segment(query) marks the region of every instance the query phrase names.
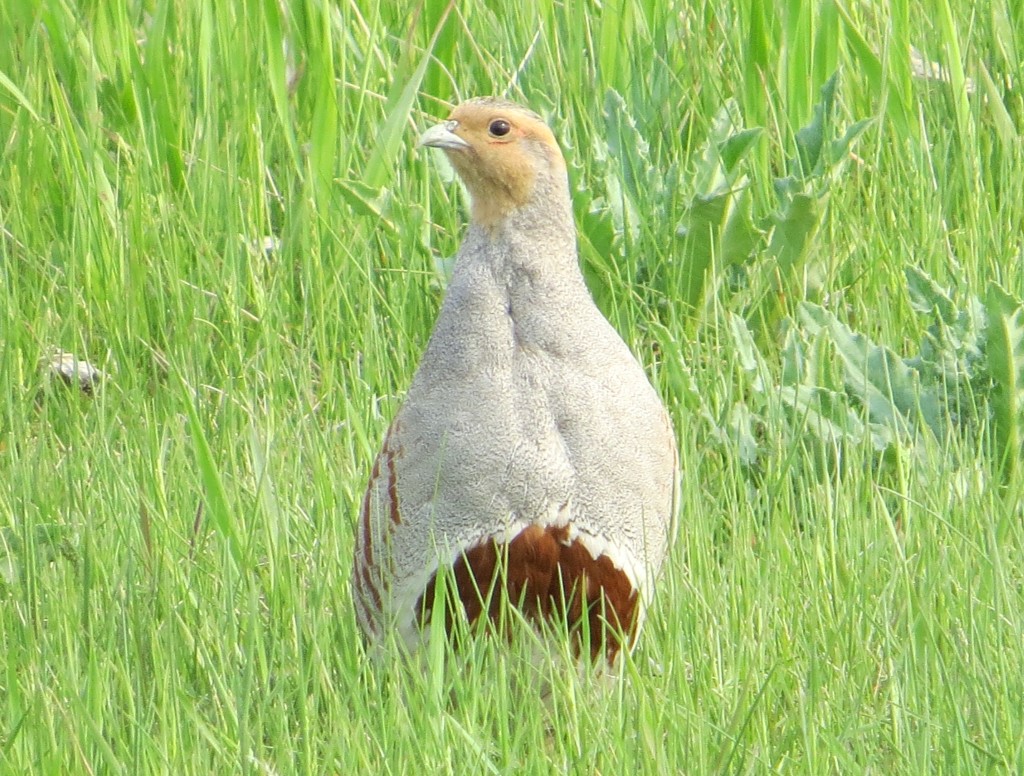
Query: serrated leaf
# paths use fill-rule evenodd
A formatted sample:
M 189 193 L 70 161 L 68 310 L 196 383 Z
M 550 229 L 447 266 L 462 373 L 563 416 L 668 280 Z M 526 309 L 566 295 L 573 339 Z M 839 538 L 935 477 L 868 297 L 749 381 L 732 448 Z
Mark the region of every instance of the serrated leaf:
M 604 112 L 608 149 L 611 158 L 617 160 L 624 190 L 632 201 L 641 199 L 648 194 L 653 182 L 657 180 L 649 158 L 649 146 L 646 140 L 640 133 L 635 120 L 629 111 L 623 97 L 615 89 L 610 89 L 605 93 Z
M 586 205 L 586 209 L 580 211 L 578 216 L 581 264 L 588 286 L 599 307 L 606 309 L 605 305 L 610 304 L 611 290 L 608 279 L 615 276 L 613 264 L 621 252 L 621 239 L 616 233 L 610 209 L 603 198 L 593 198 Z
M 862 119 L 849 126 L 841 138 L 832 142 L 830 149 L 828 162 L 831 164 L 837 164 L 845 161 L 850 153 L 852 147 L 863 133 L 874 121 L 874 119 Z
M 796 156 L 790 160 L 790 175 L 802 178 L 821 172 L 824 163 L 822 152 L 830 127 L 834 109 L 835 92 L 839 73 L 835 72 L 820 89 L 820 101 L 813 107 L 813 116 L 810 122 L 795 133 L 795 139 L 797 150 Z
M 849 391 L 861 401 L 868 411 L 870 420 L 889 426 L 902 434 L 916 428 L 919 419 L 924 421 L 934 433 L 940 434 L 943 426 L 937 400 L 933 392 L 922 387 L 916 373 L 904 363 L 899 356 L 887 348 L 876 344 L 866 336 L 855 332 L 822 307 L 808 303 L 800 303 L 799 316 L 808 325 L 828 334 L 842 363 L 845 383 Z
M 714 259 L 721 268 L 748 261 L 752 253 L 763 238 L 763 233 L 754 225 L 746 177 L 740 173 L 740 161 L 751 152 L 761 134 L 761 129 L 742 129 L 740 111 L 736 100 L 728 100 L 720 107 L 713 120 L 706 139 L 697 158 L 696 167 L 689 185 L 695 193 L 686 206 L 677 224 L 676 235 L 683 239 L 678 249 L 679 260 L 675 286 L 672 292 L 690 312 L 700 309 L 710 283 L 709 268 Z
M 1000 455 L 1005 478 L 1011 478 L 1019 466 L 1024 434 L 1024 308 L 1021 301 L 994 282 L 988 286 L 985 306 L 988 316 L 986 356 L 988 371 L 996 387 L 993 399 L 993 420 L 998 454 Z
M 715 114 L 708 132 L 708 136 L 698 155 L 692 185 L 698 195 L 710 196 L 730 187 L 730 176 L 735 170 L 735 164 L 729 165 L 725 163 L 722 150 L 727 149 L 733 154 L 746 153 L 750 148 L 743 149 L 744 139 L 737 140 L 738 146 L 731 146 L 732 138 L 759 130 L 743 130 L 739 106 L 735 100 L 730 99 L 725 102 Z
M 737 181 L 731 204 L 727 209 L 724 225 L 721 230 L 720 247 L 721 265 L 726 266 L 748 262 L 757 247 L 764 238 L 764 234 L 754 223 L 751 212 L 752 206 L 750 191 L 746 186 L 746 178 Z
M 689 311 L 696 311 L 703 301 L 708 280 L 708 269 L 714 256 L 718 253 L 718 243 L 722 220 L 730 199 L 729 193 L 709 197 L 695 196 L 684 213 L 676 233 L 681 239 L 678 279 L 674 295 Z
M 824 198 L 806 194 L 796 194 L 788 205 L 775 219 L 775 228 L 769 246 L 769 251 L 777 259 L 781 276 L 785 280 L 790 280 L 795 267 L 801 263 L 820 224 Z
M 866 429 L 865 424 L 857 412 L 852 409 L 846 396 L 823 388 L 805 385 L 797 386 L 782 386 L 778 392 L 783 403 L 792 409 L 796 418 L 800 419 L 803 428 L 812 432 L 819 441 L 827 445 L 836 447 L 849 443 L 860 443 L 864 438 Z M 872 435 L 872 443 L 876 450 L 882 450 L 887 442 L 884 436 Z
M 758 350 L 755 340 L 742 317 L 730 312 L 727 316 L 729 330 L 739 366 L 752 376 L 752 388 L 761 393 L 764 389 L 763 375 L 767 372 L 767 367 Z
M 749 154 L 763 134 L 763 128 L 756 127 L 735 132 L 719 143 L 719 155 L 722 167 L 726 174 L 731 173 L 744 158 Z
M 988 379 L 983 366 L 986 343 L 987 315 L 982 302 L 974 295 L 969 296 L 961 310 L 953 299 L 922 273 L 908 271 L 908 284 L 911 288 L 912 306 L 932 319 L 924 334 L 918 355 L 907 360 L 907 364 L 918 371 L 924 384 L 933 386 L 941 401 L 946 418 L 959 426 L 979 418 L 978 400 L 988 394 Z
M 803 343 L 795 327 L 789 326 L 786 332 L 781 355 L 782 362 L 781 367 L 781 382 L 783 386 L 789 386 L 793 387 L 802 384 L 805 376 L 806 360 Z
M 377 188 L 371 187 L 358 180 L 344 179 L 336 179 L 335 182 L 342 197 L 357 214 L 380 219 L 384 225 L 394 229 L 394 225 L 385 220 L 385 210 L 390 197 L 390 191 L 385 188 Z
M 611 215 L 614 228 L 617 235 L 622 236 L 628 235 L 634 241 L 639 235 L 639 225 L 641 220 L 635 199 L 624 184 L 624 180 L 609 166 L 604 179 L 604 186 L 606 194 L 605 203 Z
M 947 292 L 943 289 L 924 271 L 912 265 L 905 268 L 905 275 L 907 282 L 911 305 L 916 312 L 924 314 L 936 314 L 940 320 L 949 325 L 953 324 L 957 319 L 959 312 L 954 302 Z
M 760 446 L 754 432 L 756 417 L 744 402 L 736 402 L 731 408 L 728 416 L 727 425 L 729 437 L 736 450 L 741 463 L 745 466 L 751 467 L 757 464 L 760 453 Z
M 767 251 L 774 259 L 762 281 L 764 289 L 758 303 L 747 318 L 762 339 L 766 339 L 778 321 L 781 310 L 788 300 L 802 300 L 804 296 L 803 282 L 805 274 L 802 270 L 810 246 L 819 226 L 825 199 L 809 194 L 798 193 L 773 216 L 774 227 Z

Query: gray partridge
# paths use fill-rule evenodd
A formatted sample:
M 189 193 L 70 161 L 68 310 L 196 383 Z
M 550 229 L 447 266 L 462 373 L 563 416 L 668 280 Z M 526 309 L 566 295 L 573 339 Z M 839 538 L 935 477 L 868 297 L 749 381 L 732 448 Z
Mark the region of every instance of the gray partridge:
M 412 650 L 426 637 L 439 567 L 446 566 L 468 620 L 497 617 L 503 599 L 536 620 L 554 616 L 589 638 L 582 651 L 611 660 L 634 640 L 670 541 L 677 453 L 669 416 L 636 359 L 592 301 L 580 271 L 565 162 L 552 133 L 537 114 L 508 101 L 477 97 L 458 106 L 447 120 L 425 131 L 419 145 L 442 149 L 465 184 L 471 199 L 471 217 L 435 327 L 403 404 L 393 420 L 372 469 L 357 529 L 353 584 L 358 623 L 372 643 L 382 641 L 391 627 Z

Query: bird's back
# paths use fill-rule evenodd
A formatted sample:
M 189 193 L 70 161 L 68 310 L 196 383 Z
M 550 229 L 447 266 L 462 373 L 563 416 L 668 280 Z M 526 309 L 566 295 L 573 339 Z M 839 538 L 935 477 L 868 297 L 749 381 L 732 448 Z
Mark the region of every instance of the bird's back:
M 616 617 L 626 629 L 633 627 L 649 595 L 652 572 L 662 565 L 671 517 L 675 446 L 666 412 L 635 358 L 593 303 L 582 282 L 549 287 L 521 272 L 495 273 L 479 257 L 460 255 L 451 286 L 419 369 L 390 431 L 365 500 L 360 558 L 372 547 L 386 545 L 391 567 L 375 584 L 378 599 L 386 589 L 391 602 L 365 602 L 366 619 L 392 616 L 409 645 L 419 641 L 423 607 L 433 600 L 433 580 L 439 564 L 450 565 L 471 619 L 498 603 L 476 600 L 475 590 L 488 590 L 496 568 L 507 567 L 510 598 L 516 599 L 525 587 L 541 609 L 582 607 L 582 602 L 571 603 L 573 585 L 587 584 L 617 591 Z M 357 569 L 357 575 L 374 576 L 373 570 Z

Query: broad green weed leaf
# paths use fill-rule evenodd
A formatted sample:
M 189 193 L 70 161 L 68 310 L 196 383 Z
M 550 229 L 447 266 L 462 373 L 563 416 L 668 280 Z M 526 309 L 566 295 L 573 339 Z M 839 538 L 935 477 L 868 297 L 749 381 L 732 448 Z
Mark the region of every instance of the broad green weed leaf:
M 719 155 L 721 162 L 721 166 L 727 176 L 735 171 L 738 164 L 747 157 L 763 134 L 763 128 L 751 128 L 738 131 L 732 134 L 719 144 Z
M 907 281 L 911 304 L 915 311 L 924 314 L 937 314 L 940 320 L 951 326 L 957 319 L 958 313 L 956 305 L 948 293 L 943 289 L 928 275 L 922 270 L 909 264 L 905 269 L 905 276 Z
M 816 196 L 801 193 L 794 196 L 788 206 L 775 217 L 775 228 L 769 246 L 769 251 L 776 257 L 780 274 L 784 282 L 794 280 L 794 269 L 800 265 L 819 226 L 824 203 L 823 199 Z
M 781 385 L 794 387 L 802 384 L 805 379 L 806 360 L 803 343 L 795 327 L 789 325 L 787 329 L 781 354 L 782 363 L 781 368 Z
M 764 288 L 759 302 L 748 317 L 750 324 L 759 334 L 761 341 L 767 340 L 780 316 L 780 312 L 794 301 L 801 301 L 805 296 L 803 267 L 809 248 L 818 229 L 825 200 L 814 195 L 799 193 L 789 196 L 788 201 L 771 219 L 774 225 L 767 252 L 775 259 L 766 266 L 766 273 L 761 282 Z
M 795 134 L 796 152 L 787 162 L 788 176 L 774 179 L 773 184 L 780 207 L 763 222 L 772 230 L 767 251 L 775 262 L 765 262 L 756 300 L 747 318 L 763 343 L 771 338 L 783 312 L 795 302 L 803 301 L 816 286 L 815 279 L 820 273 L 816 264 L 807 265 L 811 247 L 823 219 L 829 198 L 829 186 L 836 173 L 845 163 L 852 145 L 868 124 L 860 121 L 848 128 L 842 138 L 834 140 L 835 95 L 838 79 L 838 71 L 822 86 L 812 120 Z
M 930 322 L 923 336 L 918 354 L 904 362 L 919 373 L 923 384 L 931 388 L 938 401 L 944 421 L 950 426 L 968 427 L 982 417 L 984 397 L 990 393 L 990 381 L 983 366 L 985 358 L 987 319 L 983 303 L 973 294 L 960 304 L 920 269 L 908 267 L 906 273 L 911 304 L 915 311 L 930 318 Z
M 743 318 L 733 313 L 728 313 L 728 323 L 729 329 L 740 367 L 745 371 L 751 374 L 753 378 L 752 388 L 760 392 L 764 390 L 763 375 L 767 374 L 767 366 L 759 352 L 755 341 Z
M 710 282 L 709 269 L 714 259 L 721 267 L 747 262 L 764 235 L 753 223 L 747 177 L 740 173 L 740 163 L 751 151 L 762 133 L 760 129 L 742 130 L 738 104 L 730 99 L 717 112 L 699 156 L 691 185 L 695 193 L 678 221 L 676 235 L 682 239 L 679 249 L 680 263 L 677 284 L 672 293 L 692 311 L 700 310 Z
M 655 184 L 656 176 L 649 158 L 649 146 L 646 140 L 640 133 L 623 97 L 612 88 L 606 92 L 604 103 L 604 113 L 609 157 L 618 161 L 623 187 L 631 200 L 635 202 L 644 198 Z
M 343 198 L 355 212 L 361 215 L 380 219 L 383 225 L 395 232 L 396 226 L 386 218 L 391 194 L 388 189 L 374 189 L 357 180 L 346 180 L 336 179 L 335 182 Z
M 727 208 L 721 234 L 719 251 L 722 266 L 726 267 L 747 262 L 764 238 L 764 234 L 754 223 L 751 211 L 752 209 L 751 195 L 745 178 L 738 181 L 731 200 Z
M 722 221 L 730 196 L 726 193 L 707 197 L 695 196 L 686 210 L 677 229 L 676 235 L 681 238 L 679 279 L 677 288 L 673 290 L 675 297 L 691 312 L 698 310 L 703 301 L 708 280 L 708 269 L 718 250 L 718 238 Z
M 697 194 L 712 195 L 732 186 L 731 175 L 735 175 L 735 168 L 741 157 L 749 152 L 762 130 L 756 129 L 744 130 L 739 108 L 735 100 L 727 100 L 717 112 L 712 120 L 706 140 L 698 157 L 692 185 Z
M 814 173 L 820 173 L 823 166 L 822 152 L 831 123 L 833 112 L 835 92 L 839 73 L 835 72 L 821 88 L 821 100 L 814 106 L 812 122 L 797 131 L 795 135 L 797 153 L 790 163 L 790 174 L 797 177 L 807 177 Z
M 931 429 L 937 432 L 940 425 L 940 413 L 933 392 L 923 389 L 915 372 L 903 362 L 899 356 L 887 348 L 878 345 L 865 336 L 854 332 L 823 307 L 803 302 L 799 307 L 800 318 L 810 327 L 825 332 L 831 339 L 843 366 L 846 386 L 866 407 L 872 420 L 885 424 L 900 432 L 910 431 L 916 426 L 918 418 L 924 420 Z
M 831 144 L 830 151 L 829 162 L 833 164 L 844 162 L 850 153 L 853 146 L 860 137 L 869 126 L 874 123 L 874 119 L 862 119 L 849 126 L 841 138 L 836 140 Z
M 731 407 L 727 421 L 727 428 L 729 437 L 737 452 L 739 459 L 743 465 L 751 467 L 756 465 L 760 456 L 760 447 L 754 430 L 760 421 L 744 402 L 737 402 Z
M 839 445 L 849 441 L 860 439 L 864 432 L 864 424 L 860 417 L 850 407 L 849 402 L 845 396 L 822 388 L 806 385 L 780 387 L 779 395 L 784 404 L 794 411 L 794 417 L 800 420 L 802 428 L 808 429 L 821 441 L 831 445 Z

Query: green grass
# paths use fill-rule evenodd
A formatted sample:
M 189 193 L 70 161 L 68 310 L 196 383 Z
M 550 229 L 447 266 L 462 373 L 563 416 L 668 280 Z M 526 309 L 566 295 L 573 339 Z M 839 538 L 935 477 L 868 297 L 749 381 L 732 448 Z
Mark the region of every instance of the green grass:
M 0 773 L 1014 773 L 1024 768 L 1024 481 L 991 440 L 1021 437 L 1018 394 L 976 384 L 977 422 L 936 435 L 919 424 L 882 448 L 866 433 L 822 446 L 806 418 L 776 397 L 798 329 L 818 380 L 868 426 L 870 412 L 838 375 L 832 344 L 800 327 L 798 302 L 816 302 L 872 342 L 910 358 L 927 330 L 908 293 L 904 267 L 920 267 L 962 307 L 996 281 L 1018 300 L 1024 291 L 1023 11 L 1012 0 L 785 3 L 536 0 L 521 11 L 496 3 L 357 3 L 227 3 L 42 1 L 0 4 L 0 634 Z M 529 638 L 511 648 L 483 640 L 457 656 L 438 648 L 411 666 L 372 663 L 360 645 L 348 586 L 355 515 L 374 452 L 415 366 L 443 292 L 439 261 L 455 252 L 466 207 L 432 156 L 414 150 L 416 134 L 463 96 L 504 93 L 548 115 L 570 162 L 586 277 L 600 305 L 649 368 L 674 415 L 684 471 L 679 538 L 626 680 L 599 687 L 555 658 L 532 666 Z M 732 173 L 753 240 L 742 256 L 711 255 L 709 276 L 693 281 L 676 229 L 692 209 L 713 120 L 731 99 L 741 126 L 764 128 Z M 824 196 L 808 250 L 794 254 L 791 278 L 777 280 L 770 234 L 780 204 L 774 191 L 827 78 L 838 69 L 836 130 L 873 119 L 848 155 L 808 185 Z M 92 398 L 52 381 L 39 364 L 53 346 L 75 352 L 110 375 Z M 946 65 L 951 83 L 914 78 L 909 46 Z M 1009 326 L 1005 375 L 1024 374 Z M 247 245 L 272 234 L 281 247 L 268 255 Z M 701 290 L 691 308 L 678 303 L 680 284 Z

